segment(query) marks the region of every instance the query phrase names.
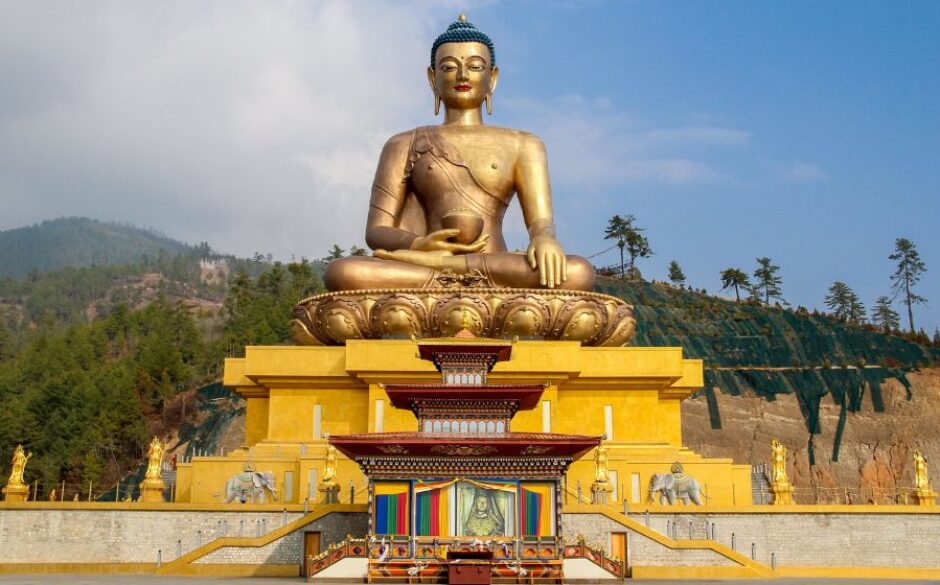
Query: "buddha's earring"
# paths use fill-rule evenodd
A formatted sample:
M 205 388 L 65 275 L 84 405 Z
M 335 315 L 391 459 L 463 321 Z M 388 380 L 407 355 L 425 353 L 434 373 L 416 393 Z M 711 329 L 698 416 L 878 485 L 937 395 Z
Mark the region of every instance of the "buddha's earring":
M 441 103 L 441 99 L 439 95 L 435 91 L 434 98 L 434 113 L 435 117 L 439 115 Z
M 492 102 L 492 93 L 489 93 L 485 96 L 484 101 L 485 99 L 486 110 L 488 115 L 492 115 L 493 113 Z

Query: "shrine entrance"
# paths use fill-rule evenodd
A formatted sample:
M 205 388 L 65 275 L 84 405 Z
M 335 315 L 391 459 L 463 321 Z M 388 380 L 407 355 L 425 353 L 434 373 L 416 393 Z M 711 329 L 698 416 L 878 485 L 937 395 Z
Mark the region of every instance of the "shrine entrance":
M 512 342 L 477 339 L 467 334 L 454 338 L 418 341 L 420 357 L 432 361 L 442 375 L 440 384 L 389 384 L 384 388 L 393 407 L 412 411 L 417 419 L 416 431 L 332 436 L 329 442 L 358 464 L 369 480 L 368 581 L 398 581 L 447 582 L 448 577 L 464 583 L 515 582 L 562 582 L 565 551 L 561 523 L 561 481 L 571 463 L 601 443 L 601 437 L 552 433 L 512 433 L 511 426 L 515 414 L 538 406 L 545 386 L 532 384 L 488 385 L 487 377 L 494 364 L 510 358 Z

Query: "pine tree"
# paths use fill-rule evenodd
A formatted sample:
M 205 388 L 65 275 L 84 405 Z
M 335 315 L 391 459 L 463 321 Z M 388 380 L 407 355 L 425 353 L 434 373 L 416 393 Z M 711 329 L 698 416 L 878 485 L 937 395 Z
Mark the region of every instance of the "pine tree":
M 739 289 L 743 287 L 746 291 L 751 285 L 749 279 L 746 273 L 740 269 L 736 268 L 729 268 L 721 271 L 722 289 L 733 288 L 736 296 L 736 300 L 740 302 L 740 294 Z
M 620 250 L 620 266 L 621 278 L 626 279 L 627 272 L 633 278 L 638 278 L 639 274 L 635 264 L 637 258 L 649 258 L 653 253 L 647 238 L 640 233 L 645 229 L 633 225 L 636 220 L 635 216 L 629 214 L 625 216 L 615 215 L 611 218 L 605 231 L 605 239 L 613 239 Z M 629 262 L 625 270 L 624 251 L 629 255 Z
M 337 244 L 334 244 L 328 253 L 326 257 L 323 258 L 323 261 L 327 262 L 344 257 L 346 250 L 342 248 Z
M 844 322 L 859 323 L 863 321 L 865 316 L 865 309 L 858 296 L 849 286 L 842 282 L 836 281 L 829 289 L 829 293 L 825 299 L 826 306 L 832 311 L 834 316 Z
M 686 278 L 679 264 L 676 260 L 672 260 L 668 267 L 668 279 L 676 286 L 682 286 L 686 283 Z
M 774 298 L 784 302 L 781 289 L 782 279 L 778 276 L 779 266 L 773 264 L 769 258 L 765 257 L 761 257 L 756 259 L 759 266 L 754 273 L 755 280 L 754 289 L 758 295 L 763 296 L 763 302 L 769 305 L 770 299 Z
M 920 258 L 914 243 L 905 238 L 898 238 L 895 242 L 895 252 L 888 257 L 897 262 L 897 267 L 891 278 L 894 295 L 893 300 L 901 297 L 902 303 L 906 306 L 909 320 L 910 333 L 915 331 L 913 316 L 913 306 L 917 304 L 925 304 L 927 299 L 913 292 L 914 287 L 926 271 L 926 265 Z
M 899 314 L 891 307 L 891 299 L 887 296 L 880 296 L 876 301 L 871 312 L 871 322 L 879 326 L 887 334 L 899 327 Z
M 350 249 L 350 256 L 356 256 L 361 257 L 367 255 L 367 249 L 354 245 Z

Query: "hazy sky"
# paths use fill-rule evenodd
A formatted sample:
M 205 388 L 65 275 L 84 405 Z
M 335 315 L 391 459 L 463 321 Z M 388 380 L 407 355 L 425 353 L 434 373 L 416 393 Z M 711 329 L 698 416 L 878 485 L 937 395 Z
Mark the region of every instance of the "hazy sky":
M 791 303 L 821 308 L 829 284 L 840 279 L 856 289 L 867 306 L 888 290 L 893 240 L 902 235 L 915 241 L 929 270 L 919 292 L 933 301 L 914 315 L 932 333 L 940 319 L 940 2 L 905 2 L 472 2 L 130 1 L 64 2 L 0 1 L 0 230 L 68 214 L 146 225 L 188 242 L 207 241 L 218 250 L 246 256 L 258 250 L 281 258 L 320 256 L 334 243 L 360 245 L 374 166 L 383 141 L 392 133 L 434 121 L 425 74 L 432 39 L 462 10 L 495 40 L 501 75 L 490 123 L 527 129 L 540 135 L 548 145 L 560 235 L 569 252 L 587 255 L 604 249 L 603 228 L 613 213 L 636 214 L 657 254 L 639 265 L 646 278 L 664 278 L 668 261 L 678 259 L 694 287 L 719 290 L 719 271 L 732 265 L 752 272 L 756 256 L 770 256 L 781 268 L 784 295 Z M 509 246 L 524 247 L 521 215 L 512 212 Z M 598 264 L 615 263 L 615 251 L 595 259 Z

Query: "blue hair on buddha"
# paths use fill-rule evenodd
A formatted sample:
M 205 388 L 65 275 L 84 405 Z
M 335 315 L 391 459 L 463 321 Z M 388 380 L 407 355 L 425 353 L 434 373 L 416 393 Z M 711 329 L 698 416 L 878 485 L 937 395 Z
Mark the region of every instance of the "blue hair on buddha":
M 435 67 L 435 59 L 436 51 L 440 45 L 447 43 L 476 42 L 481 43 L 487 46 L 490 52 L 491 60 L 491 66 L 495 65 L 495 51 L 493 43 L 489 36 L 478 29 L 471 23 L 467 21 L 465 15 L 460 15 L 459 19 L 448 26 L 447 30 L 437 37 L 432 46 L 430 55 L 431 59 L 431 66 Z

